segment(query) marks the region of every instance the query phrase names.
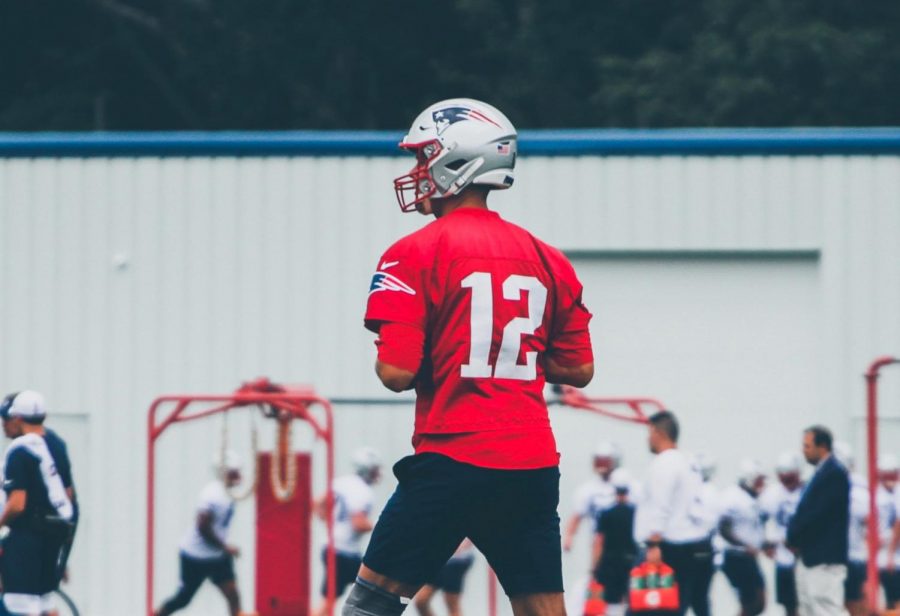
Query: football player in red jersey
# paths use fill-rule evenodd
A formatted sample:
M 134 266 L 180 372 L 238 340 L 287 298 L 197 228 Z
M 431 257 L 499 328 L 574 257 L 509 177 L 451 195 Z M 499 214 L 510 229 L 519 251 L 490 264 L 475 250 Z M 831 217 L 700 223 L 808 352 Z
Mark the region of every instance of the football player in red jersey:
M 417 117 L 400 147 L 416 155 L 416 167 L 394 182 L 401 210 L 435 215 L 434 221 L 391 246 L 380 259 L 371 285 L 364 325 L 378 335 L 376 373 L 387 388 L 398 392 L 415 387 L 417 397 L 413 441 L 415 453 L 393 467 L 399 484 L 376 525 L 358 577 L 343 612 L 345 616 L 400 614 L 420 587 L 434 577 L 464 538 L 469 537 L 492 565 L 517 615 L 560 616 L 564 614 L 559 516 L 559 459 L 543 393 L 546 382 L 585 386 L 593 377 L 593 357 L 588 327 L 591 315 L 582 302 L 582 288 L 566 256 L 487 208 L 488 192 L 509 187 L 513 181 L 518 133 L 498 109 L 473 99 L 454 99 L 434 104 Z

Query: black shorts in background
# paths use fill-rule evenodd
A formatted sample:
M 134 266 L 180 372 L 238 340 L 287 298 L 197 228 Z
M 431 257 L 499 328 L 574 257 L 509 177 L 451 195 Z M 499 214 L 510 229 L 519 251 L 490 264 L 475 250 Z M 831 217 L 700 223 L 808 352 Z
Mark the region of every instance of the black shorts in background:
M 474 561 L 474 557 L 467 558 L 451 559 L 444 565 L 433 580 L 429 582 L 429 585 L 446 593 L 455 594 L 461 594 L 464 584 L 464 580 L 467 573 Z
M 626 601 L 630 585 L 630 573 L 636 562 L 636 558 L 602 559 L 594 574 L 595 581 L 603 585 L 603 600 L 609 604 L 619 604 Z
M 41 533 L 27 529 L 14 529 L 3 542 L 3 555 L 0 567 L 0 577 L 2 577 L 4 592 L 31 595 L 42 595 L 57 589 L 59 584 L 59 578 L 57 574 L 57 566 L 64 542 L 57 536 Z
M 789 612 L 797 610 L 798 606 L 798 598 L 796 584 L 795 571 L 795 567 L 776 566 L 775 573 L 776 597 L 776 602 L 781 605 Z
M 464 538 L 468 537 L 486 557 L 508 596 L 563 592 L 560 526 L 557 510 L 559 498 L 559 471 L 557 467 L 528 470 L 503 470 L 483 468 L 455 461 L 441 454 L 425 453 L 404 458 L 393 467 L 399 483 L 376 524 L 364 560 L 367 567 L 394 580 L 416 586 L 425 584 L 434 579 Z
M 756 557 L 737 550 L 726 550 L 722 570 L 738 594 L 741 605 L 753 605 L 758 599 L 758 591 L 765 588 L 765 583 Z
M 891 571 L 883 570 L 879 570 L 879 578 L 885 593 L 886 602 L 889 607 L 893 607 L 900 599 L 900 570 Z
M 848 564 L 847 571 L 847 576 L 845 579 L 845 602 L 854 602 L 862 600 L 864 596 L 864 585 L 867 578 L 867 563 L 850 561 Z
M 362 561 L 361 556 L 337 552 L 335 554 L 336 567 L 335 586 L 335 596 L 340 597 L 344 592 L 347 586 L 354 583 L 357 577 Z M 327 597 L 328 587 L 327 550 L 322 550 L 322 560 L 325 565 L 325 574 L 320 593 L 322 597 Z

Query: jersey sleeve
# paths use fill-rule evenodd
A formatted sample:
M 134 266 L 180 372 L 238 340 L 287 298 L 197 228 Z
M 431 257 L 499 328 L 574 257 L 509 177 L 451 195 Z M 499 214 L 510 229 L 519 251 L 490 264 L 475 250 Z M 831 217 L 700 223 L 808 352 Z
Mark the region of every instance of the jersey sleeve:
M 354 515 L 360 513 L 364 513 L 368 514 L 371 510 L 373 500 L 371 490 L 362 488 L 357 486 L 348 485 L 343 487 L 340 491 L 345 506 L 349 515 Z
M 382 324 L 387 323 L 403 324 L 424 331 L 426 323 L 425 270 L 424 260 L 409 238 L 405 238 L 387 250 L 379 261 L 375 272 L 371 280 L 365 317 L 365 325 L 369 330 L 378 333 Z
M 33 471 L 33 462 L 31 457 L 24 448 L 18 447 L 10 452 L 6 460 L 3 488 L 7 494 L 17 490 L 24 490 L 28 488 Z
M 583 287 L 570 263 L 562 253 L 558 253 L 553 260 L 554 274 L 556 289 L 556 301 L 551 338 L 549 342 L 548 353 L 559 365 L 569 367 L 583 365 L 593 362 L 593 354 L 589 326 L 592 315 L 583 302 Z
M 592 498 L 592 493 L 591 486 L 587 484 L 580 487 L 575 493 L 573 501 L 573 513 L 581 517 L 588 516 L 591 510 Z

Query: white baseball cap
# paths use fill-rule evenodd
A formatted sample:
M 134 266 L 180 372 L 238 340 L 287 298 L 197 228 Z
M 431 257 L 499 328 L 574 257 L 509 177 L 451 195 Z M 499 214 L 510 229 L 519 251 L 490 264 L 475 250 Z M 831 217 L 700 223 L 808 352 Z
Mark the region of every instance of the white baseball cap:
M 30 390 L 25 390 L 20 392 L 8 395 L 0 404 L 0 416 L 4 419 L 12 417 L 17 417 L 25 419 L 38 419 L 46 416 L 46 410 L 44 398 L 40 393 Z

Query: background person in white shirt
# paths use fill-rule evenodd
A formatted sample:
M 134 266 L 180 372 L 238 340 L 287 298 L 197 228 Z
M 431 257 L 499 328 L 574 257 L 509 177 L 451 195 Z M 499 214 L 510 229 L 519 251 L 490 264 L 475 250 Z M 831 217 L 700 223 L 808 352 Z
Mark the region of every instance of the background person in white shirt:
M 648 562 L 655 563 L 664 562 L 673 568 L 679 588 L 679 614 L 685 614 L 691 605 L 702 575 L 712 558 L 712 549 L 702 501 L 702 477 L 686 455 L 677 448 L 679 426 L 675 415 L 669 411 L 660 411 L 649 418 L 649 448 L 656 456 L 651 465 L 643 496 L 636 513 L 635 538 L 647 545 L 646 557 Z
M 889 609 L 900 607 L 900 571 L 896 566 L 900 558 L 896 551 L 896 546 L 892 546 L 892 539 L 893 529 L 898 521 L 898 495 L 897 486 L 900 479 L 900 463 L 894 454 L 883 454 L 878 461 L 878 472 L 879 484 L 876 495 L 876 505 L 878 509 L 878 520 L 880 547 L 878 556 L 879 576 L 885 595 L 886 604 Z
M 725 490 L 722 497 L 722 515 L 720 523 L 720 534 L 727 543 L 724 555 L 723 571 L 737 593 L 741 607 L 741 616 L 756 616 L 764 611 L 766 602 L 765 583 L 758 562 L 758 555 L 764 544 L 763 512 L 758 499 L 765 485 L 765 475 L 761 465 L 756 460 L 746 459 L 741 462 L 738 483 Z
M 850 505 L 848 539 L 848 568 L 845 583 L 845 605 L 851 616 L 867 616 L 868 612 L 865 599 L 864 587 L 867 576 L 867 565 L 868 551 L 866 541 L 867 522 L 870 509 L 868 483 L 864 477 L 855 471 L 855 460 L 848 444 L 840 441 L 834 443 L 834 454 L 850 473 Z
M 593 468 L 595 476 L 578 487 L 575 494 L 573 511 L 567 523 L 563 543 L 563 549 L 568 552 L 572 547 L 580 525 L 583 520 L 588 520 L 591 524 L 600 513 L 614 504 L 616 495 L 615 489 L 610 481 L 611 474 L 621 465 L 621 453 L 619 447 L 613 442 L 604 440 L 596 445 L 593 455 Z
M 716 470 L 716 461 L 714 457 L 706 452 L 699 452 L 694 455 L 694 466 L 701 475 L 703 482 L 701 489 L 700 504 L 700 509 L 705 528 L 715 551 L 715 538 L 717 534 L 721 513 L 721 495 L 712 480 Z M 711 615 L 709 597 L 710 588 L 716 569 L 713 559 L 704 559 L 700 570 L 690 606 L 696 616 L 707 616 Z
M 195 525 L 188 531 L 180 546 L 180 585 L 176 593 L 155 612 L 155 616 L 166 616 L 184 608 L 190 603 L 200 586 L 207 579 L 217 586 L 226 599 L 231 616 L 237 616 L 240 611 L 240 601 L 232 559 L 240 554 L 240 550 L 226 542 L 236 503 L 227 490 L 241 482 L 240 461 L 234 452 L 226 451 L 220 460 L 214 460 L 214 467 L 217 477 L 202 490 L 199 500 Z
M 773 548 L 773 556 L 775 563 L 775 592 L 776 602 L 784 607 L 786 616 L 798 616 L 798 600 L 795 575 L 796 558 L 794 554 L 785 544 L 787 529 L 801 496 L 803 486 L 801 476 L 803 462 L 799 454 L 792 452 L 784 452 L 779 456 L 776 467 L 777 483 L 766 488 L 760 497 L 760 504 L 767 519 L 766 540 Z
M 354 473 L 335 478 L 332 488 L 334 499 L 334 540 L 336 556 L 336 597 L 340 597 L 346 588 L 355 582 L 362 560 L 362 538 L 374 528 L 374 522 L 371 518 L 373 503 L 373 491 L 371 486 L 378 482 L 381 476 L 381 457 L 372 447 L 362 447 L 355 452 L 352 458 Z M 327 600 L 328 576 L 327 567 L 321 590 L 322 602 L 317 609 L 312 612 L 313 616 L 322 616 L 328 612 Z M 327 506 L 326 495 L 322 495 L 314 502 L 314 512 L 323 521 L 327 519 Z M 323 547 L 322 558 L 327 565 L 327 549 Z

